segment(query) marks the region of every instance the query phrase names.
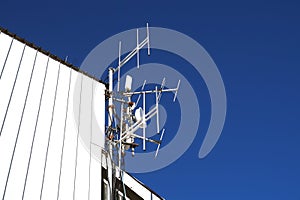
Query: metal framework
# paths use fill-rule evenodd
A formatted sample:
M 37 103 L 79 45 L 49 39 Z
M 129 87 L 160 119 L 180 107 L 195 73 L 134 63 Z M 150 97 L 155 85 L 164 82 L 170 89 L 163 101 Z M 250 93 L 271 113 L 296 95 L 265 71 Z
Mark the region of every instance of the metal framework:
M 151 90 L 144 90 L 147 81 L 145 80 L 140 91 L 131 91 L 132 77 L 128 75 L 126 76 L 125 91 L 120 91 L 120 84 L 121 68 L 131 59 L 136 55 L 137 61 L 137 68 L 139 68 L 139 52 L 143 47 L 147 45 L 148 51 L 148 55 L 150 55 L 150 50 L 149 27 L 147 22 L 146 30 L 148 36 L 141 42 L 139 42 L 139 32 L 138 28 L 136 34 L 137 41 L 136 48 L 133 49 L 125 58 L 121 59 L 121 42 L 119 42 L 119 59 L 118 66 L 114 68 L 113 67 L 109 68 L 109 89 L 108 94 L 109 98 L 108 107 L 108 124 L 106 132 L 110 148 L 118 146 L 118 165 L 121 169 L 122 157 L 127 149 L 131 148 L 132 155 L 134 155 L 134 149 L 139 145 L 133 141 L 140 138 L 143 142 L 143 150 L 146 151 L 146 142 L 151 142 L 158 145 L 155 155 L 156 158 L 165 130 L 162 129 L 160 140 L 155 140 L 147 137 L 146 134 L 147 121 L 156 116 L 157 134 L 160 134 L 159 117 L 159 103 L 163 92 L 175 92 L 173 101 L 175 101 L 180 84 L 180 80 L 179 80 L 176 88 L 169 89 L 165 89 L 165 84 L 166 82 L 165 77 L 162 81 L 160 88 L 156 87 Z M 146 96 L 149 94 L 155 94 L 155 107 L 146 112 Z M 117 87 L 116 91 L 113 90 L 114 82 L 114 74 L 117 73 Z M 143 105 L 142 107 L 136 108 L 142 96 Z M 133 103 L 132 98 L 134 95 L 138 95 L 137 101 Z M 116 113 L 116 107 L 118 103 L 120 106 L 120 113 Z M 136 131 L 141 128 L 143 133 L 142 135 L 137 134 Z

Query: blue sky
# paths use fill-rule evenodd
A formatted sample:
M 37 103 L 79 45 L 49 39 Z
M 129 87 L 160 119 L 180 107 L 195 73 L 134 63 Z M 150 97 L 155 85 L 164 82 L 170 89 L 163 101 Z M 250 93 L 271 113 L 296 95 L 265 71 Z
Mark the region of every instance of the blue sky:
M 222 135 L 212 152 L 203 160 L 198 159 L 198 153 L 209 119 L 209 102 L 204 84 L 199 79 L 199 88 L 205 95 L 198 100 L 203 104 L 203 123 L 193 143 L 181 158 L 166 168 L 154 172 L 134 175 L 167 199 L 204 199 L 208 200 L 221 199 L 286 199 L 293 200 L 300 199 L 300 120 L 300 57 L 300 16 L 299 12 L 300 4 L 296 1 L 196 1 L 80 1 L 56 1 L 7 1 L 1 3 L 0 26 L 63 58 L 67 55 L 69 61 L 78 67 L 90 51 L 103 40 L 122 31 L 143 26 L 147 21 L 152 26 L 163 27 L 179 31 L 193 38 L 205 48 L 217 64 L 225 85 L 227 96 L 227 116 Z M 172 63 L 176 69 L 176 63 Z

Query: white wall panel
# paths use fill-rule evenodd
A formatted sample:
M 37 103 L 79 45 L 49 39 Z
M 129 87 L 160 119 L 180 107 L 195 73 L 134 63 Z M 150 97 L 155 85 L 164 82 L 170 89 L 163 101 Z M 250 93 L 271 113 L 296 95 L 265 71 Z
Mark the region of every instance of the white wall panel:
M 41 98 L 43 88 L 44 78 L 46 74 L 46 67 L 48 59 L 44 54 L 38 54 L 34 73 L 32 79 L 32 83 L 31 83 L 27 101 L 25 109 L 23 118 L 20 129 L 16 147 L 13 157 L 12 168 L 11 166 L 10 176 L 8 180 L 7 189 L 5 196 L 8 199 L 21 199 L 25 180 L 26 173 L 27 169 L 26 164 L 29 157 L 32 140 L 33 135 L 38 114 L 38 110 Z
M 2 125 L 7 108 L 13 88 L 15 80 L 17 77 L 17 70 L 18 72 L 20 62 L 25 45 L 15 40 L 12 45 L 8 58 L 5 64 L 2 76 L 0 80 L 0 89 L 1 93 L 0 104 L 0 126 L 3 126 Z
M 75 121 L 74 117 L 74 113 L 79 112 L 79 105 L 74 106 L 74 102 L 78 102 L 73 99 L 80 99 L 80 93 L 76 93 L 76 88 L 75 88 L 77 77 L 81 84 L 82 75 L 75 71 L 72 71 L 71 83 L 70 92 L 69 96 L 70 96 L 68 108 L 66 129 L 65 142 L 63 152 L 63 156 L 61 172 L 59 192 L 59 199 L 65 200 L 66 199 L 73 199 L 74 183 L 75 168 L 76 152 L 77 139 L 78 127 Z
M 105 112 L 106 114 L 105 107 L 105 85 L 103 84 L 96 84 L 94 88 L 94 92 L 93 111 L 93 116 L 94 116 L 92 125 L 93 129 L 92 139 L 92 143 L 104 148 L 105 136 L 105 119 Z M 100 160 L 102 158 L 98 158 L 100 162 Z
M 12 38 L 7 35 L 3 33 L 1 33 L 0 36 L 0 48 L 1 46 L 0 53 L 0 72 L 2 71 L 4 64 L 5 61 L 9 51 L 11 45 L 13 40 L 13 38 Z
M 67 103 L 70 69 L 63 66 L 60 69 L 59 79 L 56 97 L 54 110 L 53 121 L 50 140 L 48 153 L 46 167 L 45 176 L 42 199 L 56 199 L 57 197 L 60 169 L 62 148 L 63 144 L 63 140 L 64 132 Z
M 85 199 L 101 199 L 102 169 L 103 164 L 101 159 L 105 138 L 105 85 L 100 83 L 81 73 L 72 69 L 33 49 L 1 32 L 0 37 L 0 72 L 3 72 L 0 81 L 0 125 L 1 129 L 0 144 L 0 198 L 7 200 L 15 200 L 22 199 L 27 200 L 76 199 L 80 200 Z M 124 174 L 125 183 L 139 195 L 146 199 L 158 199 L 154 194 L 130 176 Z
M 100 161 L 97 157 L 101 158 L 102 150 L 102 149 L 94 145 L 92 145 L 91 148 L 92 152 L 96 155 L 96 159 L 94 156 L 92 156 L 90 172 L 90 200 L 100 200 L 102 195 L 102 186 L 101 188 L 102 180 L 102 165 Z
M 41 187 L 42 187 L 44 170 L 46 153 L 51 122 L 54 102 L 55 93 L 57 76 L 58 76 L 58 69 L 59 63 L 55 61 L 50 59 L 48 65 L 47 73 L 44 86 L 43 95 L 41 101 L 40 109 L 34 134 L 31 139 L 32 141 L 32 148 L 30 152 L 31 157 L 29 157 L 26 163 L 26 168 L 28 168 L 28 173 L 26 179 L 24 194 L 24 199 L 40 199 Z
M 5 120 L 2 132 L 3 133 L 0 139 L 0 156 L 1 160 L 0 169 L 0 189 L 1 195 L 4 190 L 5 185 L 8 173 L 10 163 L 12 158 L 12 154 L 15 143 L 17 137 L 19 126 L 20 120 L 21 122 L 22 113 L 25 103 L 26 95 L 28 91 L 29 87 L 30 78 L 33 68 L 33 64 L 36 53 L 34 50 L 29 47 L 27 47 L 25 51 L 23 61 L 22 59 L 22 64 L 20 68 L 19 77 L 16 83 L 14 91 L 11 102 L 9 108 L 9 112 L 7 112 L 6 120 Z
M 91 134 L 91 112 L 92 106 L 91 108 L 92 92 L 92 80 L 89 78 L 84 76 L 83 79 L 81 95 L 81 103 L 80 101 L 81 108 L 79 112 L 80 116 L 79 136 L 78 140 L 77 155 L 76 171 L 75 194 L 75 199 L 88 199 L 89 187 L 89 179 L 90 157 L 90 151 L 89 147 L 90 147 L 89 143 Z
M 94 80 L 93 98 L 92 105 L 93 103 L 92 116 L 93 116 L 92 121 L 91 151 L 92 155 L 90 173 L 90 199 L 93 200 L 101 199 L 102 191 L 101 185 L 102 183 L 102 173 L 101 175 L 102 170 L 98 170 L 102 168 L 102 149 L 99 147 L 104 147 L 104 142 L 105 132 L 104 134 L 105 125 L 104 121 L 105 117 L 105 86 L 102 84 L 97 84 Z

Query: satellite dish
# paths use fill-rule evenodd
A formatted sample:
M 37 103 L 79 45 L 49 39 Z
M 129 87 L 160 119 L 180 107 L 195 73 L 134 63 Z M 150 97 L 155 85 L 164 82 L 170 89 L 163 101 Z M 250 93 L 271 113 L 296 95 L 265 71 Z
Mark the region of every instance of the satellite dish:
M 142 108 L 140 106 L 139 108 L 135 110 L 135 117 L 137 121 L 142 121 L 144 117 L 143 114 L 144 112 Z M 140 126 L 140 128 L 146 128 L 147 125 L 146 122 L 143 122 Z

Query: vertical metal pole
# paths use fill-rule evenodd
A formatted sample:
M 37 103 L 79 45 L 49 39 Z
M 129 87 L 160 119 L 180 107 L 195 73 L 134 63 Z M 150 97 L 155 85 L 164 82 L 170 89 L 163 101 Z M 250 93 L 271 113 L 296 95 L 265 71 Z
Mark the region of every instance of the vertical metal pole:
M 112 97 L 113 87 L 113 74 L 114 70 L 115 69 L 111 68 L 109 70 L 109 96 L 110 94 L 109 99 L 109 103 L 108 107 L 109 113 L 108 122 L 108 126 L 111 126 L 112 124 L 112 116 L 113 112 L 112 111 L 113 101 Z
M 113 89 L 113 76 L 114 70 L 115 69 L 111 68 L 109 70 L 109 99 L 108 110 L 109 114 L 108 119 L 108 127 L 110 128 L 112 125 L 113 109 L 112 111 L 113 103 L 112 95 Z M 111 161 L 111 168 L 109 171 L 109 166 L 107 167 L 108 173 L 108 178 L 110 191 L 109 196 L 110 196 L 109 199 L 113 199 L 114 190 L 113 177 L 114 169 L 113 171 L 114 165 L 112 158 L 113 159 L 112 143 L 109 140 L 108 143 L 108 151 L 110 155 Z
M 122 156 L 121 158 L 122 148 L 122 143 L 121 139 L 123 130 L 123 115 L 124 103 L 121 103 L 121 117 L 120 128 L 119 143 L 119 169 L 121 172 L 121 162 Z
M 117 89 L 118 93 L 120 89 L 120 74 L 121 66 L 120 68 L 121 58 L 121 40 L 119 43 L 119 54 L 118 69 L 118 81 L 117 85 L 118 83 L 117 87 L 119 87 Z
M 146 103 L 146 94 L 147 93 L 143 92 L 143 149 L 145 152 L 146 148 L 146 129 L 145 131 L 146 127 L 145 115 Z
M 147 22 L 146 26 L 147 24 L 147 36 L 148 40 L 147 38 L 148 42 L 148 46 L 147 44 L 148 50 L 148 56 L 150 56 L 150 44 L 149 31 L 149 26 Z
M 157 118 L 156 116 L 157 124 L 157 133 L 158 135 L 160 130 L 159 121 L 159 116 L 158 101 L 159 95 L 158 94 L 157 85 L 156 87 L 156 108 Z
M 136 46 L 137 50 L 137 68 L 139 68 L 139 32 L 137 28 L 137 37 L 136 35 L 137 43 L 137 48 Z
M 119 58 L 118 63 L 120 67 L 121 59 L 121 41 L 119 41 Z

